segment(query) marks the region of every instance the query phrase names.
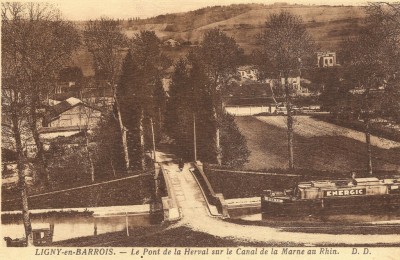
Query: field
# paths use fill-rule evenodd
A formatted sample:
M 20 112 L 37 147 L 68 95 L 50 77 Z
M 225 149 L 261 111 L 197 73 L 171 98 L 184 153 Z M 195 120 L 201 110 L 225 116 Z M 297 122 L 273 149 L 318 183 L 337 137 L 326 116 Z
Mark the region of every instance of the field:
M 296 168 L 311 169 L 325 171 L 349 172 L 354 171 L 362 173 L 365 172 L 367 159 L 366 148 L 362 133 L 310 118 L 302 116 L 298 116 L 295 120 L 294 133 L 294 163 Z M 244 168 L 255 170 L 279 168 L 286 168 L 288 164 L 287 161 L 287 138 L 285 124 L 285 117 L 281 116 L 273 117 L 236 117 L 236 121 L 240 129 L 247 139 L 248 146 L 251 151 L 250 159 Z M 388 171 L 400 173 L 400 143 L 381 139 L 382 138 L 372 137 L 373 151 L 373 169 L 379 171 Z
M 181 41 L 190 41 L 193 43 L 200 41 L 202 36 L 206 30 L 217 27 L 236 39 L 236 40 L 246 52 L 250 52 L 254 47 L 256 36 L 260 31 L 267 17 L 272 13 L 276 13 L 283 9 L 301 17 L 309 31 L 323 49 L 337 49 L 342 39 L 359 33 L 361 19 L 366 15 L 361 7 L 343 6 L 315 6 L 295 5 L 287 6 L 252 4 L 245 4 L 243 5 L 219 6 L 206 8 L 184 13 L 163 15 L 152 18 L 135 21 L 133 26 L 128 27 L 131 35 L 133 30 L 137 31 L 149 28 L 156 31 L 157 35 L 163 39 L 172 38 Z
M 312 36 L 322 51 L 338 51 L 343 39 L 357 35 L 362 27 L 362 22 L 365 15 L 363 8 L 358 6 L 316 6 L 294 5 L 288 6 L 253 4 L 241 4 L 243 5 L 220 6 L 210 7 L 183 13 L 159 15 L 155 17 L 133 21 L 125 21 L 121 23 L 121 28 L 126 37 L 131 38 L 142 30 L 154 31 L 161 41 L 172 39 L 182 42 L 189 42 L 193 45 L 173 48 L 162 48 L 165 54 L 175 61 L 186 54 L 191 48 L 199 43 L 207 30 L 213 28 L 219 28 L 228 35 L 235 38 L 236 42 L 243 48 L 246 54 L 250 54 L 256 47 L 256 37 L 261 31 L 268 16 L 281 10 L 286 10 L 296 15 L 301 16 L 308 31 Z M 71 65 L 81 67 L 85 76 L 94 76 L 92 57 L 83 45 L 75 54 L 72 59 Z M 81 32 L 84 28 L 84 21 L 74 22 Z

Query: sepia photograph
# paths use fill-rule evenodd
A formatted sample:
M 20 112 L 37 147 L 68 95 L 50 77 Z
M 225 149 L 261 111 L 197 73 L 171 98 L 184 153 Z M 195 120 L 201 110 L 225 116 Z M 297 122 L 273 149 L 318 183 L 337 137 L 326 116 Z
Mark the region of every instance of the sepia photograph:
M 337 1 L 333 3 L 311 0 L 279 2 L 264 0 L 176 0 L 142 1 L 136 0 L 72 1 L 1 1 L 1 255 L 7 256 L 13 247 L 26 247 L 27 256 L 97 256 L 149 258 L 160 257 L 214 257 L 299 256 L 380 258 L 377 252 L 383 250 L 394 260 L 400 249 L 400 1 Z

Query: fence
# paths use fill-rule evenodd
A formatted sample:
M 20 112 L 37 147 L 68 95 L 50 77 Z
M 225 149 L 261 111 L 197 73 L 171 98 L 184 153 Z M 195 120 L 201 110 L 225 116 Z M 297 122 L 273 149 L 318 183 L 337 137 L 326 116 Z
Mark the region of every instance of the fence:
M 238 116 L 242 116 L 255 115 L 261 113 L 274 113 L 276 109 L 276 107 L 274 106 L 226 106 L 225 108 L 226 112 L 232 115 Z

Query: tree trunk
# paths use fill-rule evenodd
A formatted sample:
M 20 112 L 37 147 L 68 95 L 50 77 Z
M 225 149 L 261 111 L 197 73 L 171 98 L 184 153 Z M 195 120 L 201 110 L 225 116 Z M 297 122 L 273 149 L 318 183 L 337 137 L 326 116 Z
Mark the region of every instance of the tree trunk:
M 364 120 L 365 132 L 367 151 L 367 169 L 368 175 L 372 176 L 373 175 L 372 168 L 372 150 L 370 138 L 370 128 L 369 130 L 370 124 L 370 120 L 367 115 L 367 117 Z
M 110 159 L 110 164 L 113 172 L 113 176 L 116 177 L 116 174 L 112 159 Z
M 218 123 L 218 115 L 217 106 L 218 108 L 220 104 L 220 100 L 217 96 L 218 74 L 217 72 L 214 76 L 214 83 L 211 87 L 211 90 L 213 102 L 213 114 L 216 126 L 215 138 L 216 154 L 216 158 L 218 165 L 222 165 L 222 150 L 220 144 L 220 131 Z
M 288 73 L 285 73 L 285 94 L 286 98 L 287 116 L 287 127 L 288 147 L 289 167 L 289 169 L 294 169 L 294 163 L 293 142 L 293 121 L 292 108 L 290 92 L 288 78 Z
M 32 246 L 33 244 L 32 229 L 30 217 L 29 212 L 28 202 L 28 198 L 26 189 L 25 174 L 25 167 L 26 159 L 23 152 L 20 130 L 18 125 L 18 121 L 14 115 L 13 117 L 13 128 L 14 136 L 16 144 L 17 157 L 18 183 L 19 188 L 21 193 L 21 198 L 23 221 L 25 231 L 25 235 L 27 240 L 28 246 Z
M 193 135 L 194 151 L 194 160 L 196 163 L 197 159 L 197 142 L 196 137 L 197 139 L 196 132 L 196 120 L 195 113 L 193 113 Z
M 31 102 L 33 102 L 30 109 L 30 127 L 37 150 L 36 158 L 38 159 L 43 167 L 43 171 L 41 175 L 41 180 L 45 179 L 44 180 L 46 185 L 49 185 L 50 181 L 50 175 L 49 171 L 47 167 L 47 163 L 44 152 L 43 142 L 40 140 L 40 136 L 38 131 L 37 122 L 37 116 L 36 112 L 37 102 L 37 98 L 36 98 Z
M 150 118 L 151 127 L 152 135 L 153 151 L 153 158 L 155 164 L 157 162 L 156 153 L 155 138 L 154 127 L 152 118 Z
M 144 138 L 144 112 L 142 108 L 141 107 L 140 114 L 139 126 L 140 144 L 140 155 L 141 169 L 144 170 L 145 166 L 145 159 Z
M 114 84 L 112 82 L 114 101 L 118 120 L 121 133 L 121 139 L 123 147 L 124 157 L 125 165 L 125 169 L 128 170 L 130 166 L 130 162 L 129 157 L 127 139 L 127 131 L 123 124 L 120 110 L 120 106 L 116 95 L 116 92 Z
M 86 150 L 87 156 L 89 163 L 90 167 L 90 171 L 91 181 L 94 182 L 95 180 L 95 175 L 93 162 L 89 149 L 89 141 L 86 130 L 85 132 Z
M 217 157 L 217 161 L 218 165 L 221 165 L 222 163 L 222 153 L 220 145 L 220 130 L 218 126 L 217 125 L 216 132 L 216 141 Z
M 364 114 L 364 124 L 366 141 L 367 151 L 367 171 L 368 175 L 372 176 L 373 172 L 372 171 L 372 150 L 370 136 L 370 117 L 369 98 L 369 88 L 367 88 L 365 94 L 365 108 L 366 112 Z

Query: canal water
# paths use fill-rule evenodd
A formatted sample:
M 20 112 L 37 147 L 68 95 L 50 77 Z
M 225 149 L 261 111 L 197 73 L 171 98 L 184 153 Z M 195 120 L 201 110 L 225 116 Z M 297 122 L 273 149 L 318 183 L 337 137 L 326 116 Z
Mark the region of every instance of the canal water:
M 129 215 L 98 217 L 88 216 L 70 217 L 72 216 L 64 217 L 48 217 L 32 219 L 32 229 L 49 228 L 50 224 L 54 224 L 54 229 L 53 242 L 58 241 L 75 238 L 94 235 L 97 231 L 97 234 L 102 234 L 112 232 L 122 231 L 126 229 L 126 222 L 128 222 L 129 227 L 148 226 L 152 224 L 153 222 L 149 214 L 144 215 Z M 6 246 L 3 237 L 20 238 L 24 237 L 24 229 L 22 220 L 17 220 L 15 221 L 7 222 L 1 224 L 1 246 Z

